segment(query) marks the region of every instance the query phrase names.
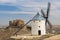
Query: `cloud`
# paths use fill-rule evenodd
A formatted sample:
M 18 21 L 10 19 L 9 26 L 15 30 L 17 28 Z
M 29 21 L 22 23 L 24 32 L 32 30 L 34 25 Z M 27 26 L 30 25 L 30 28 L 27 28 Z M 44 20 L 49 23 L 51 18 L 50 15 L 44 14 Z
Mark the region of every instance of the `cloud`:
M 34 14 L 34 15 L 39 11 L 41 13 L 40 9 L 41 10 L 42 8 L 46 14 L 47 6 L 49 5 L 47 5 L 49 1 L 51 4 L 50 12 L 49 19 L 54 25 L 55 24 L 60 24 L 59 22 L 60 18 L 60 0 L 0 0 L 0 9 L 3 9 L 1 10 L 0 10 L 0 14 L 4 15 L 5 14 L 14 14 L 12 15 L 17 14 L 20 16 L 19 14 Z M 1 22 L 3 22 L 2 25 L 5 21 L 5 25 L 6 24 L 5 20 L 9 20 L 10 19 L 6 19 L 6 17 L 4 21 Z M 26 16 L 27 20 L 29 19 L 27 18 Z M 17 16 L 16 18 L 18 18 Z M 1 8 L 1 7 L 2 7 L 3 8 Z M 1 16 L 0 15 L 0 17 L 1 17 Z M 3 17 L 3 16 L 2 15 L 2 17 Z M 22 18 L 22 17 L 21 16 L 21 18 Z M 51 20 L 52 20 L 53 21 L 51 21 Z M 53 23 L 53 22 L 54 22 L 55 23 Z M 1 24 L 1 23 L 0 22 L 0 24 Z
M 36 14 L 38 12 L 28 12 L 20 11 L 22 12 L 18 11 L 0 11 L 0 14 Z
M 36 12 L 42 9 L 46 10 L 48 1 L 50 1 L 52 3 L 51 6 L 51 10 L 57 10 L 55 9 L 59 10 L 56 8 L 60 5 L 59 0 L 0 0 L 0 2 L 4 3 L 6 5 L 15 5 L 16 6 L 23 11 L 28 11 L 26 12 L 30 11 L 29 12 L 33 11 L 34 12 L 35 11 Z M 22 7 L 21 8 L 21 6 L 22 6 Z
M 0 0 L 0 3 L 16 3 L 16 0 Z
M 15 13 L 15 9 L 15 7 L 13 12 L 14 12 L 14 13 L 11 13 L 12 14 L 16 13 L 15 14 L 17 14 L 18 11 L 18 14 L 20 14 L 20 12 L 24 13 L 25 12 L 26 14 L 26 11 L 28 15 L 28 11 L 30 15 L 30 12 L 37 12 L 39 11 L 39 13 L 42 8 L 46 13 L 47 6 L 49 5 L 47 5 L 49 1 L 50 2 L 51 2 L 50 14 L 53 15 L 56 15 L 54 16 L 59 15 L 60 11 L 59 12 L 60 8 L 60 0 L 0 0 L 0 2 L 4 3 L 4 5 L 9 4 L 7 5 L 12 5 L 12 4 L 16 7 L 18 8 L 17 12 Z M 11 10 L 11 12 L 12 12 L 12 11 Z M 34 13 L 32 13 L 32 14 L 33 14 Z M 53 14 L 51 14 L 51 13 L 52 13 Z M 57 13 L 58 13 L 58 14 L 57 15 Z

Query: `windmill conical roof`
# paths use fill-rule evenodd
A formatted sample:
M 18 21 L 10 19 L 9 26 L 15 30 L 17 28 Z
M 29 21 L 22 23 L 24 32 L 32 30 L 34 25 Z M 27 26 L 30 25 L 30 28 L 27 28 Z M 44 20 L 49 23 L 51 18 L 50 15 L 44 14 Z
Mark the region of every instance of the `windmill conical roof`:
M 44 19 L 38 12 L 33 18 L 32 20 L 44 20 Z

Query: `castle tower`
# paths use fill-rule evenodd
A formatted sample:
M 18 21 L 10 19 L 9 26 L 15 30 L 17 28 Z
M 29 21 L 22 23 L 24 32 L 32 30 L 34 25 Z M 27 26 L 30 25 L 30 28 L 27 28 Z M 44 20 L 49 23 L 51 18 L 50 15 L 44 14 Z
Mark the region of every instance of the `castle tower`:
M 34 35 L 45 35 L 46 33 L 45 21 L 45 20 L 38 12 L 33 18 L 30 24 L 31 28 L 31 34 Z

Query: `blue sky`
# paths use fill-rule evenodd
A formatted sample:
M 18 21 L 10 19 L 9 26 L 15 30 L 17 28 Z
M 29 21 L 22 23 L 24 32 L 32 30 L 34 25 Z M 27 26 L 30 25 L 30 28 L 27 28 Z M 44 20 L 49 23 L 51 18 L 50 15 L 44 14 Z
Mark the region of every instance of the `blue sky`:
M 30 19 L 38 12 L 41 14 L 41 11 L 39 10 L 43 9 L 46 14 L 47 5 L 49 1 L 51 3 L 50 14 L 49 19 L 53 25 L 60 25 L 60 0 L 0 0 L 0 25 L 8 25 L 8 21 L 10 20 L 17 19 L 23 19 L 26 23 L 26 19 L 28 21 Z

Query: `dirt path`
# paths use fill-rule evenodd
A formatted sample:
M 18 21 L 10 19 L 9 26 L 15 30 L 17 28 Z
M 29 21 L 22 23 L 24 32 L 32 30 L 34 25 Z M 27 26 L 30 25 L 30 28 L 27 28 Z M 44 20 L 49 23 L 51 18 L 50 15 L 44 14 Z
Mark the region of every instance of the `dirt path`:
M 43 40 L 60 40 L 60 35 L 55 35 L 57 36 L 53 36 L 45 39 Z

